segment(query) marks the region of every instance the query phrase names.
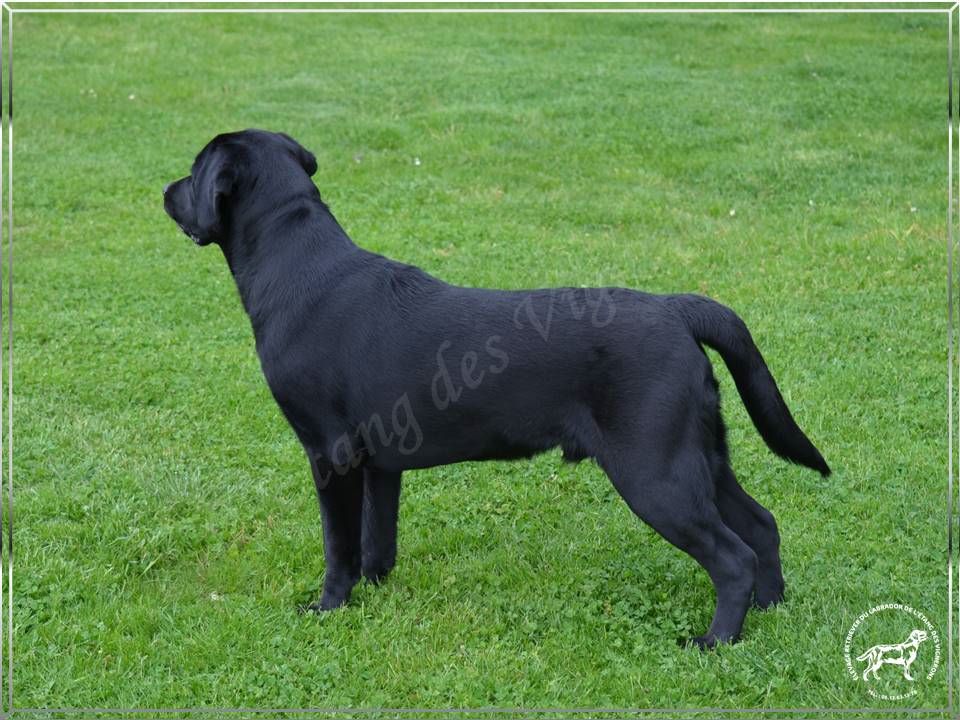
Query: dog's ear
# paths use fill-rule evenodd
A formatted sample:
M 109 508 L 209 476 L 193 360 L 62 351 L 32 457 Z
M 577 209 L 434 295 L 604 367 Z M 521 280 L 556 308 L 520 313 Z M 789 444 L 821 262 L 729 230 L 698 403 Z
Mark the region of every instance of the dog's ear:
M 224 225 L 225 204 L 234 190 L 237 178 L 236 169 L 222 156 L 213 159 L 213 165 L 205 169 L 195 193 L 197 222 L 199 231 L 198 240 L 203 245 L 220 238 Z
M 314 154 L 307 150 L 295 140 L 284 133 L 278 133 L 294 154 L 300 164 L 310 177 L 316 173 L 318 167 Z

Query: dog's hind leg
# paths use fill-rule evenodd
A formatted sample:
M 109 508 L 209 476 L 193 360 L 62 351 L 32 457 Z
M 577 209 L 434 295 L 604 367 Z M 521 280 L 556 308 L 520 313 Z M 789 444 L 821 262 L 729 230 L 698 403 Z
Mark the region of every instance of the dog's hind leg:
M 757 558 L 752 549 L 734 532 L 724 524 L 714 501 L 713 482 L 706 459 L 699 446 L 684 444 L 669 461 L 655 462 L 653 458 L 662 457 L 662 449 L 656 447 L 638 448 L 625 457 L 621 456 L 614 461 L 601 463 L 616 488 L 636 515 L 646 522 L 667 540 L 696 559 L 710 576 L 716 592 L 716 610 L 708 631 L 692 641 L 703 649 L 724 642 L 733 642 L 738 639 L 749 604 L 756 577 Z
M 716 490 L 716 503 L 725 524 L 739 536 L 758 556 L 758 574 L 753 603 L 759 608 L 765 609 L 782 601 L 785 587 L 779 551 L 780 537 L 774 516 L 743 489 L 738 482 L 730 464 L 725 428 L 720 407 L 718 386 L 711 373 L 710 383 L 715 393 L 713 428 L 714 439 L 713 474 Z
M 346 604 L 354 586 L 360 578 L 361 560 L 361 522 L 363 491 L 363 477 L 361 469 L 334 471 L 332 467 L 312 460 L 312 466 L 322 518 L 325 562 L 325 573 L 321 599 L 307 607 L 313 611 L 331 610 Z
M 362 575 L 373 583 L 380 583 L 395 565 L 397 545 L 397 528 L 401 482 L 401 473 L 365 469 L 363 482 L 364 488 L 362 520 Z
M 783 577 L 779 552 L 780 538 L 776 522 L 772 514 L 743 490 L 725 458 L 721 458 L 715 469 L 714 476 L 716 484 L 716 503 L 725 524 L 740 536 L 743 541 L 754 551 L 758 559 L 758 572 L 753 602 L 758 608 L 765 609 L 783 600 L 785 585 Z

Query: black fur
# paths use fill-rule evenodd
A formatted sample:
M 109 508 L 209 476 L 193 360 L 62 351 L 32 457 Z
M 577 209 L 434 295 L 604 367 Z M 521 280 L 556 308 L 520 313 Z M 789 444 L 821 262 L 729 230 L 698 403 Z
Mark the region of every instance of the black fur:
M 217 136 L 197 157 L 191 175 L 164 188 L 165 210 L 197 244 L 217 243 L 224 254 L 252 324 L 264 375 L 275 398 L 306 450 L 320 500 L 327 567 L 322 597 L 312 608 L 324 610 L 344 605 L 361 574 L 379 583 L 394 565 L 401 472 L 469 460 L 529 457 L 559 445 L 566 461 L 595 458 L 633 511 L 665 538 L 697 559 L 710 575 L 718 596 L 711 628 L 694 642 L 704 647 L 738 638 L 750 599 L 763 608 L 783 597 L 776 522 L 737 483 L 729 464 L 716 382 L 701 343 L 716 349 L 727 364 L 756 428 L 775 453 L 827 475 L 830 468 L 794 421 L 745 325 L 729 308 L 694 295 L 658 296 L 621 288 L 505 291 L 452 286 L 415 268 L 358 248 L 335 220 L 310 179 L 317 167 L 315 157 L 286 135 L 251 130 Z

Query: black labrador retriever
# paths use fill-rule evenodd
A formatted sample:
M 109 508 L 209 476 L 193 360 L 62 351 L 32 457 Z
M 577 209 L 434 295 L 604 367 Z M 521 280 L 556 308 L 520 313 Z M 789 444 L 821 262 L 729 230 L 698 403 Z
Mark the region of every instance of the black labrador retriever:
M 774 453 L 827 475 L 830 471 L 820 453 L 797 426 L 744 322 L 729 308 L 697 295 L 653 295 L 623 288 L 504 291 L 452 286 L 418 269 L 355 246 L 333 216 L 310 178 L 317 169 L 316 157 L 287 135 L 255 130 L 218 135 L 197 156 L 190 175 L 164 187 L 164 210 L 197 245 L 218 244 L 225 257 L 253 327 L 257 351 L 269 388 L 309 456 L 322 514 L 326 569 L 321 599 L 309 608 L 324 611 L 344 605 L 360 575 L 378 583 L 394 567 L 401 472 L 462 461 L 529 457 L 558 446 L 568 462 L 594 458 L 636 515 L 706 568 L 716 590 L 716 610 L 709 630 L 693 641 L 703 648 L 737 640 L 751 599 L 761 609 L 782 600 L 784 589 L 775 518 L 740 487 L 730 466 L 716 382 L 702 344 L 716 349 L 726 363 L 755 426 Z

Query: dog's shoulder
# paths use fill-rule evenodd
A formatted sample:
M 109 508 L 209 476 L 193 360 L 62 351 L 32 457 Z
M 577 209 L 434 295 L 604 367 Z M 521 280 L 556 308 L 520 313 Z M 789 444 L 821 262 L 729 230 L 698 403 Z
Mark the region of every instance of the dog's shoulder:
M 366 300 L 379 312 L 397 311 L 402 313 L 417 307 L 422 307 L 444 289 L 450 286 L 418 267 L 378 255 L 367 260 L 364 270 L 370 275 L 377 288 L 377 292 Z
M 388 259 L 386 275 L 391 288 L 398 297 L 402 297 L 423 292 L 434 290 L 442 283 L 418 267 Z

